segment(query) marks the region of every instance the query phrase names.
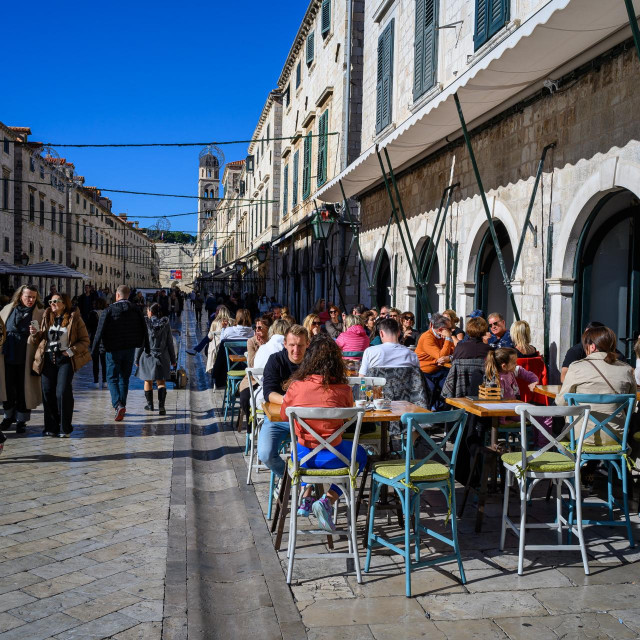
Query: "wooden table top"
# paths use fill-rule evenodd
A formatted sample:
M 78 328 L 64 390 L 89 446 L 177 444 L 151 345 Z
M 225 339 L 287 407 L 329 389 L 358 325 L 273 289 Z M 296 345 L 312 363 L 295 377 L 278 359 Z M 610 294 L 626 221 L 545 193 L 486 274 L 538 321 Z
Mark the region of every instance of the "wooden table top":
M 486 401 L 487 400 L 474 401 L 467 398 L 446 398 L 446 403 L 454 407 L 459 408 L 479 417 L 518 417 L 514 410 L 516 405 L 525 403 L 517 401 L 502 400 L 498 402 Z M 489 409 L 481 405 L 489 405 L 491 404 L 502 405 L 509 404 L 514 408 L 506 408 L 502 407 L 497 409 Z
M 401 401 L 391 401 L 391 409 L 387 410 L 370 410 L 366 412 L 363 418 L 363 422 L 389 422 L 398 421 L 404 413 L 430 413 L 430 411 L 409 402 Z M 283 421 L 280 415 L 281 404 L 266 402 L 262 405 L 266 416 L 270 421 L 275 422 Z
M 542 395 L 552 398 L 555 398 L 561 389 L 561 385 L 539 385 L 534 390 Z M 640 400 L 640 390 L 636 395 L 639 402 Z
M 246 362 L 247 358 L 243 355 L 239 355 L 231 354 L 229 356 L 229 361 L 232 362 Z

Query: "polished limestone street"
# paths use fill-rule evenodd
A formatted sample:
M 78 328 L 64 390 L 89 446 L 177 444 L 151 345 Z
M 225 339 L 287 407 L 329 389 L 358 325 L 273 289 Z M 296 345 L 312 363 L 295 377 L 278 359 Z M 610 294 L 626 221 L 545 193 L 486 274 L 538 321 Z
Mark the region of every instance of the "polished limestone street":
M 490 495 L 481 532 L 475 534 L 476 506 L 471 500 L 459 525 L 459 537 L 467 583 L 462 586 L 456 562 L 417 570 L 412 574 L 413 598 L 405 598 L 404 564 L 400 555 L 374 551 L 371 569 L 358 585 L 351 563 L 342 558 L 296 559 L 291 588 L 285 583 L 288 521 L 278 553 L 266 517 L 270 475 L 265 471 L 255 474 L 252 486 L 246 484 L 245 434 L 221 418 L 222 391 L 211 391 L 202 356 L 185 357 L 185 348 L 195 346 L 205 327 L 196 327 L 191 311 L 185 311 L 182 322 L 173 326 L 181 365 L 188 369 L 189 390 L 169 390 L 166 417 L 143 411 L 142 383 L 132 378 L 127 415 L 123 423 L 114 423 L 107 389 L 94 389 L 88 366 L 75 379 L 76 412 L 71 440 L 41 437 L 41 411 L 35 411 L 25 438 L 10 432 L 0 463 L 0 640 L 90 639 L 275 638 L 347 639 L 354 638 L 636 638 L 640 636 L 640 550 L 629 547 L 624 528 L 585 528 L 591 576 L 585 577 L 579 552 L 527 552 L 523 577 L 517 575 L 517 541 L 508 534 L 505 552 L 499 552 L 501 494 Z M 442 494 L 423 496 L 422 519 L 443 532 L 446 509 Z M 540 489 L 530 508 L 531 518 L 545 518 L 556 509 Z M 375 526 L 392 534 L 399 534 L 395 513 L 378 517 Z M 327 551 L 325 539 L 299 539 L 298 551 Z M 422 555 L 443 551 L 439 544 L 427 542 Z M 365 508 L 358 519 L 358 538 L 364 538 Z M 334 552 L 346 551 L 346 541 L 335 537 Z M 640 533 L 636 506 L 632 517 L 636 539 Z M 513 496 L 510 515 L 514 519 L 520 506 Z

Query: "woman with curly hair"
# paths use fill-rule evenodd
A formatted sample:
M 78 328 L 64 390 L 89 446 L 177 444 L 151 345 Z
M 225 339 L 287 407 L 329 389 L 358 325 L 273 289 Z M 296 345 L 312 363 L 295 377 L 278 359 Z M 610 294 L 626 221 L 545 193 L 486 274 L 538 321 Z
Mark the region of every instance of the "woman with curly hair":
M 286 393 L 281 408 L 281 419 L 287 420 L 286 407 L 314 407 L 345 408 L 353 406 L 353 393 L 348 381 L 340 347 L 328 335 L 318 335 L 310 342 L 302 362 L 287 383 Z M 336 530 L 332 519 L 333 505 L 341 494 L 340 488 L 332 484 L 330 490 L 317 501 L 311 495 L 311 487 L 306 488 L 301 505 L 298 511 L 298 516 L 309 517 L 311 511 L 317 517 L 320 527 L 329 531 Z M 302 466 L 307 468 L 322 469 L 334 469 L 344 467 L 344 463 L 329 450 L 324 449 Z M 299 460 L 307 455 L 319 443 L 307 432 L 296 425 L 297 447 Z M 343 424 L 341 420 L 308 420 L 309 425 L 322 437 L 327 438 Z M 339 437 L 331 442 L 336 450 L 346 457 L 350 459 L 353 442 Z M 357 446 L 357 460 L 360 473 L 366 463 L 367 455 L 363 447 Z

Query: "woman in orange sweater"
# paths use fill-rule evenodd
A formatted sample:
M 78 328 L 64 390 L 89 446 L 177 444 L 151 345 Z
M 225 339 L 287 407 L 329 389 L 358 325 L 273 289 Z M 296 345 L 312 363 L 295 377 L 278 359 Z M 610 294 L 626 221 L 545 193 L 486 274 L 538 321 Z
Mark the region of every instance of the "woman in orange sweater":
M 347 380 L 346 371 L 340 347 L 327 335 L 317 335 L 311 342 L 299 367 L 287 383 L 286 391 L 281 409 L 281 418 L 287 421 L 286 408 L 291 406 L 341 408 L 353 407 L 353 392 Z M 332 484 L 330 490 L 315 502 L 311 494 L 311 487 L 306 488 L 298 515 L 308 517 L 312 511 L 317 518 L 321 528 L 331 531 L 336 530 L 332 518 L 333 505 L 341 494 L 340 488 Z M 329 450 L 324 449 L 301 466 L 308 468 L 321 469 L 334 469 L 344 467 L 344 463 Z M 310 434 L 296 423 L 297 451 L 300 460 L 319 444 Z M 340 420 L 309 420 L 308 424 L 322 437 L 327 438 L 344 423 Z M 335 449 L 347 458 L 351 458 L 352 442 L 339 437 L 331 442 Z M 356 454 L 360 473 L 366 464 L 367 454 L 359 445 Z

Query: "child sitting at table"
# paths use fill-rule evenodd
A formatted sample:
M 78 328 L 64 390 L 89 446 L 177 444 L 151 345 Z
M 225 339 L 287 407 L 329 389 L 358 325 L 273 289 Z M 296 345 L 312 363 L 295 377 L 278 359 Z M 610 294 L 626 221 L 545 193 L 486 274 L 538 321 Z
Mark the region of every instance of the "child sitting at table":
M 286 407 L 313 407 L 348 408 L 354 405 L 352 388 L 348 383 L 341 349 L 332 338 L 327 335 L 320 334 L 311 341 L 302 362 L 285 385 L 286 391 L 281 408 L 281 419 L 287 420 Z M 311 511 L 318 518 L 319 527 L 332 532 L 336 528 L 332 518 L 333 505 L 343 491 L 334 484 L 318 501 L 312 498 L 310 485 L 305 490 L 302 502 L 298 512 L 298 516 L 309 517 Z M 335 469 L 345 467 L 344 462 L 327 449 L 323 449 L 316 455 L 300 466 L 316 469 Z M 296 423 L 295 428 L 298 456 L 300 460 L 319 444 L 312 435 Z M 319 420 L 315 419 L 306 421 L 322 438 L 327 438 L 343 424 L 343 420 Z M 349 460 L 351 456 L 353 442 L 339 436 L 330 442 L 333 447 Z M 366 451 L 359 445 L 357 451 L 357 460 L 360 473 L 364 467 L 367 459 Z
M 488 352 L 486 357 L 485 374 L 485 379 L 490 382 L 493 381 L 499 381 L 502 392 L 502 400 L 513 400 L 521 398 L 517 379 L 524 380 L 531 390 L 534 390 L 539 381 L 538 377 L 533 373 L 517 365 L 518 352 L 512 348 L 499 348 Z M 500 418 L 501 425 L 515 425 L 515 420 L 507 418 Z

